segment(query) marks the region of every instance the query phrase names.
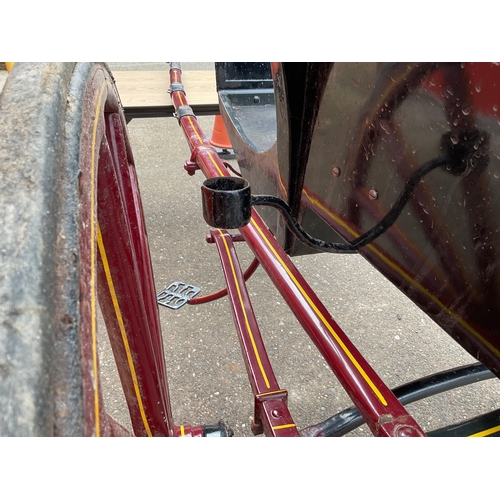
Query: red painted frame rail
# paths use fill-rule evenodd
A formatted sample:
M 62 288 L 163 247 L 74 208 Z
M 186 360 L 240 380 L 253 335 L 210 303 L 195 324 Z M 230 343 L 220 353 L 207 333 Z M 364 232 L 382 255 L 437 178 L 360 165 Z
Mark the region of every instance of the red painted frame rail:
M 233 314 L 255 401 L 255 415 L 251 430 L 256 434 L 264 432 L 267 436 L 280 437 L 291 437 L 300 436 L 287 406 L 288 395 L 286 390 L 281 389 L 277 381 L 268 357 L 254 313 L 233 242 L 232 235 L 225 231 L 217 229 L 211 231 L 212 238 L 218 249 L 227 285 L 228 292 Z
M 426 436 L 422 429 L 362 356 L 332 317 L 273 236 L 256 211 L 252 208 L 252 218 L 249 224 L 239 230 L 263 267 L 331 368 L 364 418 L 374 436 Z M 171 64 L 170 75 L 172 101 L 176 110 L 177 117 L 185 135 L 192 153 L 188 163 L 191 168 L 196 165 L 207 178 L 230 175 L 216 151 L 209 143 L 188 103 L 182 84 L 182 73 L 177 64 Z

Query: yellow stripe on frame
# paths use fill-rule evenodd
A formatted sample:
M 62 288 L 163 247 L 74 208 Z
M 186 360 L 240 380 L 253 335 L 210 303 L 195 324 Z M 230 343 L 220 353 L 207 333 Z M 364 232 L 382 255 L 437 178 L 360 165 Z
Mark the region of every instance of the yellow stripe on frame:
M 494 427 L 477 433 L 469 436 L 470 437 L 485 437 L 489 435 L 493 434 L 500 431 L 500 425 L 495 427 Z
M 210 151 L 208 151 L 208 156 L 209 154 L 210 159 L 217 170 L 219 172 L 220 176 L 224 176 L 224 174 L 221 170 L 217 164 L 217 163 L 214 159 Z
M 283 429 L 296 427 L 296 424 L 282 424 L 284 425 L 274 426 L 271 428 L 274 430 L 278 430 Z
M 200 143 L 203 143 L 203 141 L 198 132 L 192 120 L 192 117 L 189 115 L 187 115 L 188 120 Z
M 258 394 L 257 393 L 256 397 L 261 397 L 275 394 L 286 393 L 287 391 L 283 389 L 279 389 L 281 390 L 267 392 Z
M 328 330 L 356 368 L 363 378 L 368 384 L 383 406 L 388 406 L 388 403 L 373 382 L 368 376 L 354 356 L 343 342 L 330 324 L 317 308 L 313 301 L 307 294 L 295 277 L 265 236 L 252 218 L 251 222 L 265 241 L 286 272 L 297 288 L 306 300 L 317 316 Z
M 270 384 L 261 361 L 260 357 L 247 316 L 242 297 L 239 285 L 237 280 L 233 263 L 229 249 L 223 232 L 220 229 L 218 230 L 221 235 L 231 267 L 231 269 L 241 307 L 244 317 L 246 326 L 252 345 L 256 359 L 267 388 L 270 388 Z
M 98 244 L 102 262 L 115 312 L 127 358 L 128 363 L 139 408 L 144 427 L 148 436 L 152 438 L 152 434 L 145 413 L 138 382 L 127 336 L 121 313 L 112 278 L 108 262 L 100 228 L 98 224 Z

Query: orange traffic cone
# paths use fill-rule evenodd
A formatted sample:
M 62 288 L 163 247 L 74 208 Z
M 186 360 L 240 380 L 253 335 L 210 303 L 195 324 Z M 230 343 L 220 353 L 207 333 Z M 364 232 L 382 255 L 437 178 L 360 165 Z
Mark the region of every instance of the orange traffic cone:
M 212 135 L 209 140 L 210 144 L 216 147 L 223 149 L 233 149 L 223 120 L 221 115 L 216 115 L 213 130 Z

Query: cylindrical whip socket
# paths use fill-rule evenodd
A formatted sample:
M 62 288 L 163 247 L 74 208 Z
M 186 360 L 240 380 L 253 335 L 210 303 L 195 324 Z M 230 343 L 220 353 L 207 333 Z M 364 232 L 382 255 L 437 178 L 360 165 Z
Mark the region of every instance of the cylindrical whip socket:
M 215 177 L 206 180 L 201 187 L 202 194 L 203 214 L 205 221 L 212 227 L 224 229 L 234 229 L 242 227 L 250 222 L 251 214 L 251 192 L 249 183 L 244 178 L 228 177 Z

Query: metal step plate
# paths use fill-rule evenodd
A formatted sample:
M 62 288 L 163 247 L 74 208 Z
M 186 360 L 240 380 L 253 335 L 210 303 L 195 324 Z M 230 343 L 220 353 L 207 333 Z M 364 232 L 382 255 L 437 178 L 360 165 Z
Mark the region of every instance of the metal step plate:
M 180 281 L 175 281 L 169 285 L 157 294 L 158 303 L 171 309 L 178 309 L 187 303 L 191 299 L 195 297 L 200 292 L 200 288 Z

